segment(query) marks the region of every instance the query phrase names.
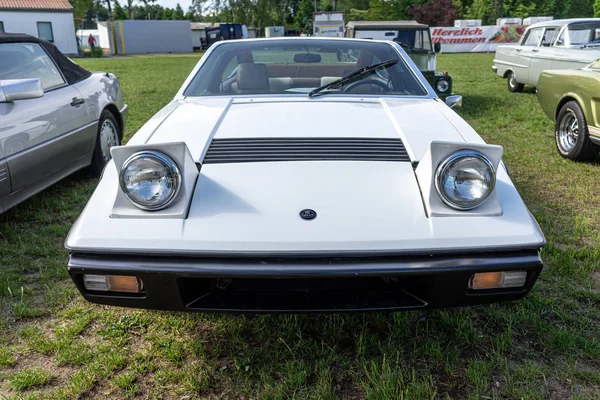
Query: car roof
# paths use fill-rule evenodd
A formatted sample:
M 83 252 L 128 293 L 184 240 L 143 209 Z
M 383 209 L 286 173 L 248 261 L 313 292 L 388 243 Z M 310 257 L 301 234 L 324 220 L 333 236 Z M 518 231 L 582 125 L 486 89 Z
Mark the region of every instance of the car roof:
M 566 19 L 547 21 L 537 23 L 529 26 L 528 29 L 542 27 L 560 27 L 571 24 L 575 23 L 590 22 L 600 22 L 600 18 L 574 18 L 572 19 Z
M 411 20 L 402 20 L 400 21 L 349 21 L 346 27 L 350 29 L 357 28 L 387 29 L 427 29 L 429 26 L 425 24 L 418 23 L 417 21 Z

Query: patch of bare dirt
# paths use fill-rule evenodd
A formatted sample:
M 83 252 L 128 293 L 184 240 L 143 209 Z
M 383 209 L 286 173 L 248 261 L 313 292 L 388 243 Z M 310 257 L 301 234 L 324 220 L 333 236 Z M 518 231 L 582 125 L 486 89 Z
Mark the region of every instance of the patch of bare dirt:
M 554 377 L 547 378 L 547 389 L 546 398 L 549 400 L 573 400 L 572 387 L 570 381 L 564 382 L 560 381 Z
M 595 287 L 595 288 L 600 290 L 600 271 L 598 271 L 592 274 L 592 279 L 594 283 Z
M 52 373 L 53 377 L 49 385 L 58 385 L 63 383 L 79 369 L 65 364 L 65 366 L 57 366 L 52 357 L 34 352 L 30 352 L 25 355 L 19 356 L 16 363 L 13 367 L 14 369 L 19 370 L 39 368 L 45 371 Z

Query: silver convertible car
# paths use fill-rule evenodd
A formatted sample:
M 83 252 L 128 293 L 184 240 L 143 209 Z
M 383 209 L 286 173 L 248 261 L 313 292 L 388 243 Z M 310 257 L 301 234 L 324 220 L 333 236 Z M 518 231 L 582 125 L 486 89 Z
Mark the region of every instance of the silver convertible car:
M 174 98 L 133 136 L 126 146 L 112 147 L 112 158 L 85 209 L 72 228 L 65 244 L 70 253 L 68 271 L 79 291 L 92 303 L 167 310 L 255 312 L 299 312 L 396 310 L 480 304 L 521 298 L 530 291 L 543 267 L 539 252 L 546 239 L 516 190 L 502 162 L 503 147 L 487 144 L 451 107 L 458 107 L 461 98 L 451 96 L 442 102 L 402 48 L 395 42 L 353 39 L 281 38 L 217 42 L 206 52 Z
M 127 115 L 127 106 L 123 104 L 119 82 L 114 75 L 100 72 L 91 73 L 77 65 L 61 53 L 53 44 L 28 35 L 0 33 L 0 213 L 5 211 L 77 170 L 88 167 L 93 175 L 99 176 L 105 165 L 111 159 L 110 148 L 121 143 Z

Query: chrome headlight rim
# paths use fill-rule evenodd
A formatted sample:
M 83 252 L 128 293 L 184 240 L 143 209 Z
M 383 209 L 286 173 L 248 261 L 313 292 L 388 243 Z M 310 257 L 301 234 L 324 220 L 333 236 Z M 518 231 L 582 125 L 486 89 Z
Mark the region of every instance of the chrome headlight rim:
M 182 176 L 179 168 L 176 162 L 169 156 L 162 152 L 154 150 L 143 150 L 133 154 L 124 161 L 119 174 L 119 184 L 121 190 L 132 204 L 141 209 L 147 211 L 158 211 L 166 208 L 173 203 L 178 196 L 182 185 Z M 167 199 L 155 205 L 147 205 L 138 203 L 129 195 L 124 182 L 124 174 L 128 166 L 132 164 L 133 162 L 146 157 L 155 159 L 161 163 L 170 171 L 174 178 L 174 185 L 175 189 Z
M 439 79 L 436 83 L 436 90 L 440 93 L 445 93 L 449 91 L 450 87 L 450 83 L 448 79 Z M 439 86 L 440 84 L 444 84 L 446 85 L 445 89 L 441 90 Z
M 444 204 L 459 211 L 467 211 L 475 209 L 485 202 L 485 201 L 491 194 L 494 191 L 496 182 L 496 170 L 493 164 L 487 156 L 480 152 L 475 150 L 459 150 L 446 157 L 443 161 L 439 163 L 434 176 L 434 182 L 437 194 Z M 466 206 L 458 204 L 447 198 L 442 188 L 443 184 L 442 179 L 447 168 L 454 162 L 464 157 L 474 157 L 484 162 L 490 170 L 492 175 L 492 181 L 490 184 L 490 188 L 484 197 L 482 197 L 475 205 Z

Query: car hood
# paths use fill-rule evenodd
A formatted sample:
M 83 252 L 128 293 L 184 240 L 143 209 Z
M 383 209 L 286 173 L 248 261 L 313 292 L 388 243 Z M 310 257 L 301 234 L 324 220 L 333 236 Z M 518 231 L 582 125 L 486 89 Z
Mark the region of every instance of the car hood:
M 282 138 L 366 138 L 401 139 L 412 161 L 420 160 L 432 140 L 440 140 L 465 142 L 464 138 L 445 114 L 450 110 L 437 99 L 399 99 L 395 100 L 365 99 L 350 100 L 325 98 L 316 99 L 300 98 L 290 99 L 188 99 L 177 102 L 170 113 L 145 141 L 149 144 L 184 141 L 195 160 L 201 162 L 212 139 Z
M 488 216 L 471 215 L 436 218 L 427 215 L 414 169 L 414 162 L 420 160 L 432 140 L 464 141 L 471 128 L 451 110 L 437 99 L 421 100 L 283 100 L 279 101 L 255 99 L 206 101 L 194 99 L 173 103 L 147 124 L 153 131 L 141 131 L 132 142 L 152 144 L 184 141 L 201 169 L 191 196 L 189 212 L 185 219 L 157 219 L 149 215 L 138 218 L 109 218 L 118 189 L 118 170 L 110 164 L 82 216 L 72 229 L 66 244 L 73 251 L 99 251 L 141 253 L 244 255 L 249 254 L 324 255 L 375 254 L 451 251 L 459 249 L 483 250 L 539 247 L 544 239 L 504 170 L 499 169 L 497 185 L 498 198 L 503 207 L 502 215 Z M 233 161 L 220 163 L 202 162 L 212 141 L 217 139 L 272 138 L 316 138 L 321 137 L 339 139 L 361 138 L 402 140 L 409 156 L 400 160 L 336 159 L 237 162 Z M 316 219 L 303 220 L 301 212 L 308 209 L 316 212 Z M 472 131 L 471 141 L 482 141 Z

